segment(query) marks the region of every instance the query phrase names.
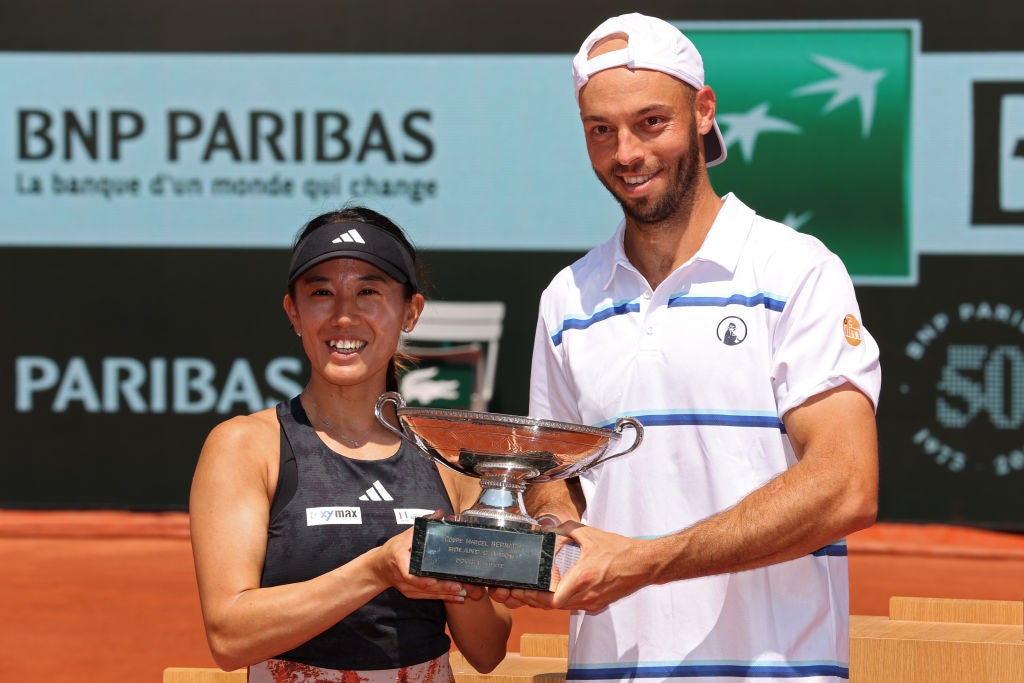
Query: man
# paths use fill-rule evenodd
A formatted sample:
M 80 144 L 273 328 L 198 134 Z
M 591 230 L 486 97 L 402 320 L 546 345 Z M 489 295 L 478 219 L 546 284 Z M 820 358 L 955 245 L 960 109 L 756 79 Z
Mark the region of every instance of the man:
M 597 176 L 623 207 L 624 219 L 614 237 L 556 276 L 542 296 L 531 383 L 531 416 L 606 426 L 625 414 L 637 417 L 646 426 L 642 447 L 581 476 L 584 527 L 569 521 L 561 526 L 581 547 L 581 557 L 552 593 L 492 590 L 508 604 L 571 609 L 569 680 L 657 679 L 830 681 L 848 678 L 848 589 L 845 535 L 874 523 L 877 503 L 877 447 L 874 414 L 880 382 L 877 344 L 862 326 L 852 284 L 843 264 L 816 239 L 760 217 L 731 194 L 720 199 L 710 184 L 706 167 L 724 161 L 727 151 L 715 121 L 716 95 L 705 83 L 701 57 L 688 39 L 666 22 L 634 13 L 607 20 L 585 40 L 572 66 L 589 158 Z M 557 482 L 530 487 L 534 513 L 575 520 L 569 487 Z

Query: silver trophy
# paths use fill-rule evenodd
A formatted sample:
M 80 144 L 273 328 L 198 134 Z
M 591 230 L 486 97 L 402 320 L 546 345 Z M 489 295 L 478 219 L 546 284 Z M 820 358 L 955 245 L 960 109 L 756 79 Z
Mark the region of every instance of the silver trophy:
M 387 392 L 379 398 L 374 409 L 378 420 L 388 429 L 418 449 L 425 456 L 461 474 L 480 478 L 481 493 L 475 505 L 454 517 L 441 520 L 421 518 L 415 521 L 411 573 L 484 584 L 552 590 L 557 580 L 554 532 L 544 531 L 526 509 L 523 496 L 529 485 L 574 477 L 606 461 L 634 451 L 642 442 L 643 426 L 632 416 L 618 419 L 613 430 L 577 424 L 477 411 L 408 407 L 397 392 Z M 634 441 L 627 449 L 606 454 L 627 426 L 634 430 Z M 381 411 L 393 403 L 399 424 L 393 426 Z

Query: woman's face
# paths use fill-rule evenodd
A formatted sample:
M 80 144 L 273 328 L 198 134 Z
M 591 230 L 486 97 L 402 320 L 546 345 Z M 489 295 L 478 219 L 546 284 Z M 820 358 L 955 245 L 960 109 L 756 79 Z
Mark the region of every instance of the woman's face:
M 373 391 L 383 391 L 386 382 L 388 365 L 397 348 L 401 331 L 414 326 L 423 307 L 423 296 L 417 293 L 410 299 L 405 299 L 405 287 L 371 264 L 353 258 L 335 258 L 314 266 L 299 277 L 293 288 L 294 294 L 285 295 L 284 306 L 294 328 L 301 336 L 303 345 L 314 372 L 333 384 L 348 386 L 370 383 Z

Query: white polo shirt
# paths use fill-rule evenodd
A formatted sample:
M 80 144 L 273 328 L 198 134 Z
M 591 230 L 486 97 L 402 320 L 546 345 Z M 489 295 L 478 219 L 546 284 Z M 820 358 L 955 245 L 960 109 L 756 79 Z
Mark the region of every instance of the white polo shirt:
M 877 344 L 862 326 L 852 284 L 844 265 L 815 238 L 758 216 L 730 193 L 698 253 L 653 290 L 624 255 L 622 224 L 613 238 L 558 274 L 543 294 L 531 373 L 531 416 L 607 427 L 626 414 L 638 418 L 646 429 L 643 443 L 635 452 L 596 467 L 580 479 L 588 505 L 583 522 L 622 535 L 642 539 L 674 533 L 731 506 L 796 462 L 780 417 L 810 397 L 849 381 L 877 404 L 881 378 Z M 758 681 L 832 681 L 848 678 L 848 579 L 844 539 L 809 556 L 759 569 L 647 587 L 595 614 L 572 614 L 569 680 L 679 679 L 734 682 L 749 677 Z

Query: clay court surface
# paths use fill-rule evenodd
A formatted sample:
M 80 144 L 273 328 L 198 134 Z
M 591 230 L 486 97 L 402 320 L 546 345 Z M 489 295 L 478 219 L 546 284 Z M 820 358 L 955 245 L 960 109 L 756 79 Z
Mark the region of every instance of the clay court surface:
M 35 512 L 0 510 L 0 604 L 4 608 L 0 629 L 0 682 L 45 681 L 49 683 L 159 683 L 165 667 L 214 667 L 206 646 L 190 554 L 187 516 L 183 513 L 82 512 Z M 1024 535 L 945 526 L 879 524 L 848 539 L 851 577 L 851 601 L 853 614 L 886 615 L 889 596 L 908 596 L 1024 600 Z M 568 627 L 566 614 L 536 610 L 516 610 L 511 644 L 517 644 L 520 633 L 565 633 Z

